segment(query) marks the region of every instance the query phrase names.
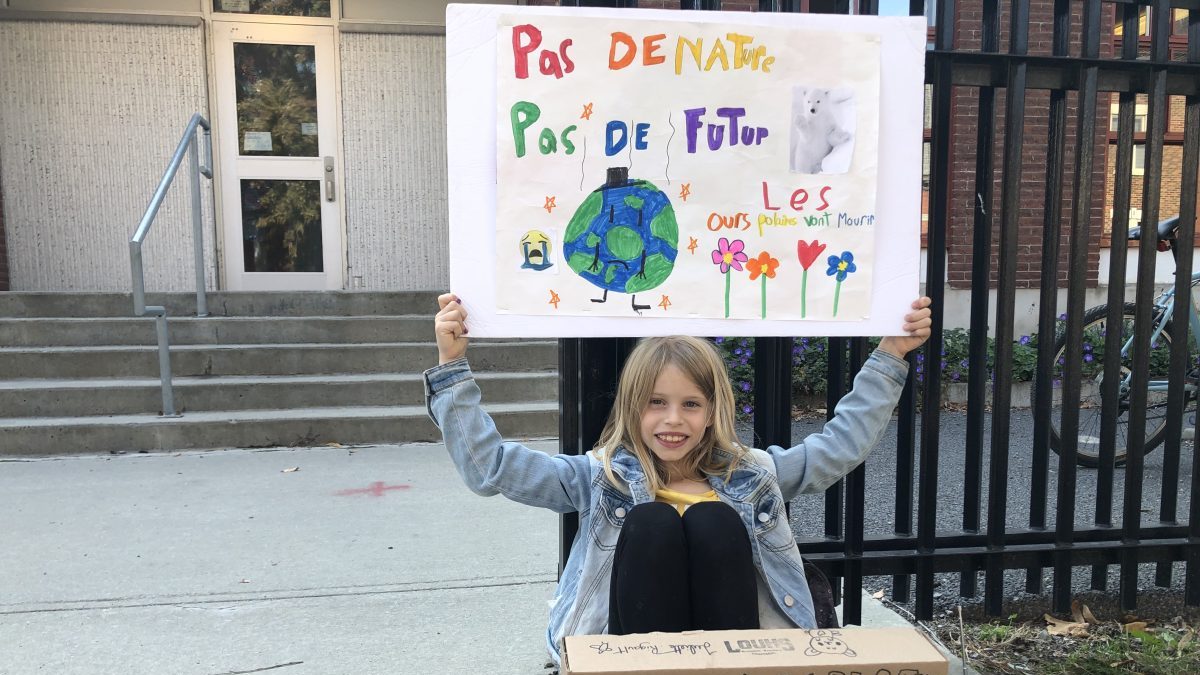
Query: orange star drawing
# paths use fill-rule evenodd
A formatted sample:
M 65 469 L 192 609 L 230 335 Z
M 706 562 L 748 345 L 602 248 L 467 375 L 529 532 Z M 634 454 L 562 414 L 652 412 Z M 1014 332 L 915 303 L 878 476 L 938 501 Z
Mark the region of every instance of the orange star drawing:
M 687 198 L 691 193 L 690 183 L 683 183 L 681 189 L 679 197 L 685 202 Z
M 581 115 L 581 119 L 591 120 L 589 119 L 593 113 L 593 103 L 589 102 L 583 106 L 583 111 Z
M 672 303 L 669 301 L 669 296 L 665 295 L 662 295 L 662 299 L 658 306 L 662 307 L 665 312 Z
M 694 256 L 694 252 L 698 245 L 697 239 L 689 236 L 690 242 L 687 248 Z
M 556 206 L 556 202 L 555 204 L 556 196 L 545 196 L 545 203 L 543 207 L 550 214 Z
M 554 305 L 555 309 L 558 310 L 558 305 L 560 301 L 560 296 L 556 292 L 551 289 L 550 291 L 551 297 L 548 303 Z

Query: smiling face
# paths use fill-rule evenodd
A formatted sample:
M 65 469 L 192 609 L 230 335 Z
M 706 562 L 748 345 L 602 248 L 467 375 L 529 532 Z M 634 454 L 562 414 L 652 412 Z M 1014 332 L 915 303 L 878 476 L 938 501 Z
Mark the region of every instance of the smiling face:
M 672 475 L 679 476 L 676 465 L 686 457 L 698 446 L 712 422 L 711 403 L 704 395 L 701 389 L 674 364 L 665 366 L 656 380 L 651 395 L 642 413 L 640 428 L 642 441 L 646 446 Z

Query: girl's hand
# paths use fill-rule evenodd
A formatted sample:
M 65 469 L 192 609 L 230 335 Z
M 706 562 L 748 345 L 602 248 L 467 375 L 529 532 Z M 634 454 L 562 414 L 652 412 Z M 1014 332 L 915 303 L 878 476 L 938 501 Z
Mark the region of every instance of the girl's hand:
M 912 303 L 914 311 L 906 315 L 903 329 L 909 336 L 889 336 L 882 339 L 879 348 L 903 360 L 907 353 L 919 347 L 926 342 L 931 333 L 932 320 L 930 307 L 931 299 L 927 297 L 922 297 Z
M 465 324 L 467 313 L 458 296 L 450 293 L 440 295 L 438 301 L 440 310 L 435 317 L 435 336 L 439 354 L 439 364 L 444 364 L 464 356 L 468 345 L 467 330 Z

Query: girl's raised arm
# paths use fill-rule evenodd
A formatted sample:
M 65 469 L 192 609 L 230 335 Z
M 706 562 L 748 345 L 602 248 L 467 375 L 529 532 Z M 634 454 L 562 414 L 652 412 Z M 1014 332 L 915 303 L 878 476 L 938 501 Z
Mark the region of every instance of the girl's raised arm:
M 819 433 L 811 435 L 791 449 L 769 448 L 775 462 L 782 495 L 788 500 L 800 493 L 810 493 L 824 490 L 858 466 L 883 436 L 908 374 L 908 364 L 903 358 L 908 352 L 921 346 L 929 336 L 932 324 L 929 298 L 923 297 L 915 301 L 903 327 L 907 335 L 885 338 L 855 378 L 851 391 L 838 402 L 834 416 Z
M 439 365 L 425 372 L 427 409 L 433 421 L 442 431 L 445 444 L 464 483 L 475 493 L 485 496 L 501 494 L 520 503 L 547 508 L 563 513 L 587 508 L 591 459 L 584 455 L 551 455 L 502 439 L 491 417 L 482 409 L 480 392 L 465 357 L 467 343 L 466 312 L 456 295 L 446 294 L 439 297 L 440 310 L 435 319 L 435 330 L 439 352 Z

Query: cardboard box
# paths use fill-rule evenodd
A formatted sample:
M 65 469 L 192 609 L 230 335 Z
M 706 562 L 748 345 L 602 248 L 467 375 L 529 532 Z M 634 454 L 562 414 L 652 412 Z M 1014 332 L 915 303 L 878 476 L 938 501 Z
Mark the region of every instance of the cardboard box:
M 948 661 L 920 631 L 910 627 L 869 629 L 853 628 L 826 630 L 749 630 L 644 634 L 620 636 L 603 635 L 567 637 L 563 656 L 563 667 L 565 675 L 613 675 L 633 673 L 667 673 L 681 675 L 948 675 Z

